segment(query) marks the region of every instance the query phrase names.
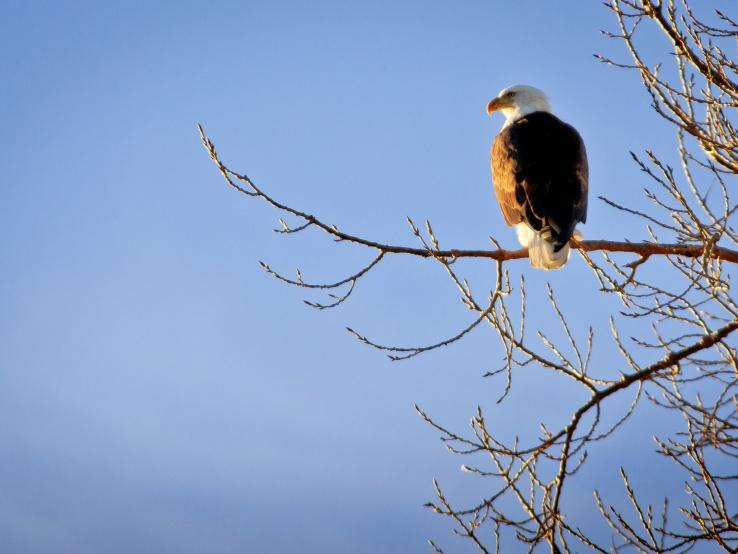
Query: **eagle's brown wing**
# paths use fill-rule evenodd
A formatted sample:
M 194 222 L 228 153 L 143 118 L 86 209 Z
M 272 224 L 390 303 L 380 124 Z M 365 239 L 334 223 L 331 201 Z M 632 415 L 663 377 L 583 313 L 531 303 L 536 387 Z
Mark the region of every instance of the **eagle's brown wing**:
M 501 211 L 508 226 L 516 225 L 524 219 L 524 205 L 516 199 L 516 188 L 518 184 L 516 176 L 517 157 L 514 153 L 514 146 L 511 142 L 509 133 L 503 131 L 498 134 L 494 140 L 490 155 L 490 161 L 494 187 Z

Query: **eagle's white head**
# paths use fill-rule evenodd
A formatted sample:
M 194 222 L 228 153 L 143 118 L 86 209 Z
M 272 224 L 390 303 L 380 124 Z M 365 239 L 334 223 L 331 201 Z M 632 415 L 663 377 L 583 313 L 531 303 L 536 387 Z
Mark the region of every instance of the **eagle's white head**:
M 490 101 L 487 106 L 487 112 L 489 116 L 496 111 L 501 111 L 506 119 L 503 128 L 518 119 L 530 113 L 539 111 L 550 112 L 551 108 L 547 97 L 544 92 L 539 89 L 530 86 L 522 85 L 516 85 L 504 89 L 499 93 L 497 97 Z

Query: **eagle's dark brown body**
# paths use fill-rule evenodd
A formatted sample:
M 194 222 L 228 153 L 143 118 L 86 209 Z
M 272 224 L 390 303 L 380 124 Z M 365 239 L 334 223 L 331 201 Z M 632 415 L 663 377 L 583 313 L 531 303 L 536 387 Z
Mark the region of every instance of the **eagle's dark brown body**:
M 585 222 L 587 213 L 588 169 L 585 147 L 579 133 L 572 127 L 548 112 L 536 111 L 516 120 L 501 130 L 495 139 L 491 153 L 491 163 L 495 190 L 506 224 L 513 225 L 524 222 L 558 250 L 569 242 L 577 222 Z

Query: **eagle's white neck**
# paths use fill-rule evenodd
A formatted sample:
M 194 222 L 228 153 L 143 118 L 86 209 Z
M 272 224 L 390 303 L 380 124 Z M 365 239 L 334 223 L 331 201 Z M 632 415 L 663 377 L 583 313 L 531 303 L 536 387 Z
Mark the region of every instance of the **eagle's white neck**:
M 547 99 L 542 96 L 534 96 L 526 98 L 524 101 L 519 101 L 512 105 L 501 110 L 506 119 L 503 125 L 502 129 L 504 129 L 517 120 L 531 113 L 541 111 L 551 113 L 551 107 Z

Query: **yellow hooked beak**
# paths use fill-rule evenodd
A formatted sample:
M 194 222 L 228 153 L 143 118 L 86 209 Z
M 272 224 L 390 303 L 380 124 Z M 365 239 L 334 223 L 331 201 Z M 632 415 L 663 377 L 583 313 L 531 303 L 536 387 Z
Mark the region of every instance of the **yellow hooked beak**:
M 495 98 L 488 103 L 487 108 L 487 114 L 491 116 L 493 112 L 512 106 L 509 100 L 502 98 Z

